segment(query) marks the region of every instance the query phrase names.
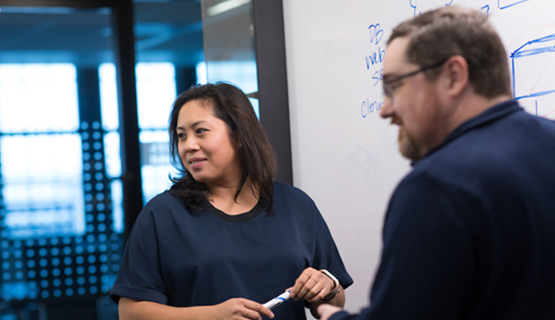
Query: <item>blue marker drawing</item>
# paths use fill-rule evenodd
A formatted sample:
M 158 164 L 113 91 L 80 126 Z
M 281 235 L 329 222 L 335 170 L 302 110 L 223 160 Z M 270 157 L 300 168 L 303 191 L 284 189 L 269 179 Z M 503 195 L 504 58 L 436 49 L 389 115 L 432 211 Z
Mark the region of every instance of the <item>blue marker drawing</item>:
M 551 34 L 543 37 L 528 41 L 510 54 L 511 63 L 513 94 L 517 100 L 535 99 L 536 113 L 537 114 L 538 99 L 544 99 L 548 96 L 553 99 L 551 95 L 555 93 L 555 34 Z
M 531 97 L 535 97 L 550 94 L 555 92 L 555 85 L 546 90 L 538 91 L 526 92 L 517 87 L 518 78 L 516 71 L 518 60 L 528 57 L 551 53 L 555 52 L 555 33 L 554 34 L 530 41 L 529 41 L 510 54 L 513 79 L 513 90 L 516 100 Z M 536 59 L 536 66 L 538 64 Z
M 369 37 L 372 51 L 369 55 L 365 57 L 366 65 L 367 69 L 370 70 L 372 66 L 382 63 L 385 55 L 385 49 L 381 49 L 380 42 L 384 35 L 384 31 L 379 23 L 373 24 L 368 27 L 369 33 Z M 376 76 L 376 73 L 373 74 Z
M 489 11 L 490 9 L 489 5 L 486 5 L 480 8 L 483 10 L 484 10 L 486 15 L 489 15 Z
M 378 112 L 381 108 L 382 107 L 384 102 L 382 101 L 371 101 L 368 97 L 367 99 L 362 101 L 361 106 L 361 114 L 362 118 L 366 118 L 367 117 L 374 112 Z
M 380 174 L 383 170 L 380 170 L 380 165 L 376 158 L 375 154 L 360 144 L 354 143 L 354 147 L 353 151 L 348 154 L 348 158 L 349 162 L 353 169 L 355 169 L 358 174 L 358 179 L 363 183 L 369 188 L 369 192 L 378 192 L 379 186 L 375 184 L 369 183 L 372 181 L 376 181 L 376 179 L 381 179 Z
M 409 0 L 410 4 L 410 5 L 413 9 L 413 15 L 416 16 L 422 14 L 422 12 L 428 9 L 432 9 L 431 8 L 423 9 L 425 10 L 418 9 L 419 4 L 415 4 L 418 2 L 423 0 Z M 444 6 L 451 6 L 454 0 L 442 0 L 440 1 L 438 0 L 438 6 L 442 4 L 446 5 Z M 422 7 L 422 5 L 419 6 Z
M 372 88 L 377 87 L 383 79 L 383 70 L 382 65 L 385 55 L 385 50 L 382 46 L 381 42 L 384 36 L 384 30 L 380 23 L 373 23 L 368 26 L 369 42 L 369 53 L 365 56 L 366 70 L 371 73 L 370 83 Z M 382 107 L 380 103 L 376 101 L 370 102 L 369 98 L 363 100 L 361 106 L 361 112 L 362 118 L 366 118 L 370 114 Z
M 529 1 L 530 0 L 498 0 L 498 8 L 502 10 L 503 10 L 521 3 Z
M 384 30 L 381 27 L 380 23 L 376 23 L 378 24 L 373 24 L 368 27 L 370 34 L 370 42 L 373 44 L 379 45 L 379 44 L 382 39 L 384 34 Z

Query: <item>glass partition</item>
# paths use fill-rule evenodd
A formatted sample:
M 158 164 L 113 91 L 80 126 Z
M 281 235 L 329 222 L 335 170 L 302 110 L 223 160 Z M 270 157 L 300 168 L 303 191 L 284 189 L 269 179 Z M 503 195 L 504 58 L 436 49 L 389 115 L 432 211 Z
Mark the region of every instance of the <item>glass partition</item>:
M 116 211 L 121 216 L 121 209 L 113 193 L 118 177 L 107 170 L 108 158 L 112 151 L 106 149 L 106 138 L 111 133 L 101 125 L 104 119 L 108 122 L 118 122 L 109 114 L 102 114 L 100 97 L 99 66 L 103 63 L 113 63 L 112 11 L 108 8 L 83 9 L 50 7 L 0 7 L 0 123 L 0 244 L 1 250 L 0 319 L 14 319 L 16 315 L 35 319 L 34 312 L 56 318 L 56 309 L 44 307 L 57 301 L 95 298 L 107 294 L 117 273 L 122 243 L 121 228 L 114 223 L 122 218 L 113 215 Z M 22 309 L 15 311 L 17 305 L 23 305 Z M 114 83 L 111 91 L 117 91 Z
M 168 126 L 171 106 L 177 95 L 191 86 L 206 80 L 198 75 L 198 70 L 204 68 L 204 56 L 202 32 L 201 2 L 177 0 L 169 1 L 141 0 L 134 3 L 135 34 L 137 93 L 140 149 L 141 157 L 141 170 L 145 203 L 153 197 L 172 186 L 168 177 L 174 173 L 169 161 L 169 149 Z
M 253 11 L 253 5 L 251 0 L 202 0 L 203 23 L 207 76 L 208 82 L 223 81 L 231 82 L 236 85 L 249 95 L 257 116 L 259 114 L 259 106 L 257 96 L 258 87 L 257 72 L 254 38 Z

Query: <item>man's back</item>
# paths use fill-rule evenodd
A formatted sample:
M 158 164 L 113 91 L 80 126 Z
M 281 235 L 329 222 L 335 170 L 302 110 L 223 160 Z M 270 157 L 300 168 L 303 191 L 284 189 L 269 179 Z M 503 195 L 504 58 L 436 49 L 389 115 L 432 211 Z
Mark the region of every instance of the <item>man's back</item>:
M 458 250 L 459 265 L 435 271 L 434 279 L 422 271 L 423 281 L 414 280 L 412 285 L 433 287 L 443 281 L 450 285 L 447 292 L 436 291 L 427 297 L 433 300 L 434 294 L 441 295 L 438 301 L 445 300 L 445 309 L 438 305 L 434 312 L 455 312 L 464 319 L 555 319 L 555 280 L 555 167 L 555 123 L 526 114 L 512 102 L 494 107 L 483 115 L 464 124 L 449 136 L 445 142 L 416 164 L 414 170 L 402 182 L 392 200 L 384 231 L 385 251 L 406 250 L 397 238 L 404 225 L 411 220 L 427 234 L 434 232 L 435 228 L 453 228 L 446 237 L 440 230 L 442 243 L 432 244 L 432 251 L 440 248 Z M 416 265 L 427 265 L 443 257 L 430 255 L 411 262 Z M 419 239 L 408 245 L 416 248 L 426 245 Z M 409 209 L 403 204 L 397 205 L 399 201 L 413 203 Z M 387 248 L 389 234 L 394 246 Z M 437 224 L 433 229 L 422 224 Z M 423 200 L 421 206 L 415 196 Z M 446 220 L 446 224 L 438 224 L 442 219 Z M 392 253 L 398 259 L 402 254 Z M 421 254 L 428 254 L 425 248 Z

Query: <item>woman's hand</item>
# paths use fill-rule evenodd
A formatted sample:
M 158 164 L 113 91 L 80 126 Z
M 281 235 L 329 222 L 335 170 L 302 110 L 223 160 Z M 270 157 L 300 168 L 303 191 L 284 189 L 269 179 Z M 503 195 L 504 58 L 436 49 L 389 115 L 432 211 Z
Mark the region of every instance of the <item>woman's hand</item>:
M 297 279 L 294 286 L 291 288 L 290 297 L 297 301 L 300 300 L 305 300 L 311 303 L 322 300 L 327 295 L 331 292 L 335 285 L 335 283 L 327 276 L 321 272 L 313 268 L 310 267 L 305 269 Z
M 123 297 L 119 299 L 119 319 L 124 320 L 131 319 L 135 320 L 166 319 L 195 319 L 218 320 L 243 320 L 250 319 L 261 320 L 261 314 L 269 318 L 274 318 L 273 312 L 256 302 L 242 298 L 233 298 L 219 304 L 210 306 L 176 307 L 170 306 L 148 301 L 139 301 Z
M 273 312 L 256 302 L 242 298 L 233 298 L 214 306 L 212 310 L 214 313 L 211 317 L 211 319 L 222 320 L 241 320 L 250 319 L 261 320 L 261 314 L 269 318 L 273 318 L 274 316 Z
M 343 289 L 339 283 L 338 292 L 327 300 L 322 299 L 334 290 L 336 285 L 334 281 L 329 277 L 320 271 L 310 267 L 305 269 L 297 279 L 294 286 L 287 290 L 290 290 L 290 297 L 297 301 L 302 299 L 309 302 L 312 315 L 316 318 L 320 317 L 316 309 L 322 304 L 330 304 L 343 309 L 345 302 L 345 297 Z

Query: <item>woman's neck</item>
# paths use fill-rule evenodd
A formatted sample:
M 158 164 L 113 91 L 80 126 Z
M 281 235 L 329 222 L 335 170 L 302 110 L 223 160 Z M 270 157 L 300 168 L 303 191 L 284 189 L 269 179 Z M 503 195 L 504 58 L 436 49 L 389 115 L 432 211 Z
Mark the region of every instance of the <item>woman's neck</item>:
M 237 186 L 210 186 L 210 195 L 208 199 L 212 205 L 221 211 L 229 215 L 238 215 L 252 210 L 258 202 L 259 198 L 258 194 L 255 193 L 249 180 L 247 179 L 236 199 L 235 198 L 237 191 Z

